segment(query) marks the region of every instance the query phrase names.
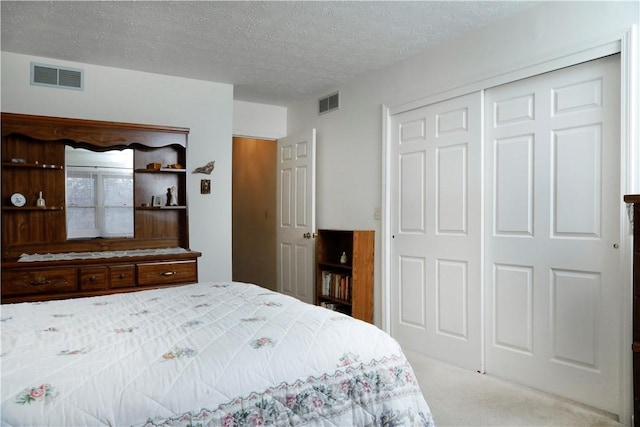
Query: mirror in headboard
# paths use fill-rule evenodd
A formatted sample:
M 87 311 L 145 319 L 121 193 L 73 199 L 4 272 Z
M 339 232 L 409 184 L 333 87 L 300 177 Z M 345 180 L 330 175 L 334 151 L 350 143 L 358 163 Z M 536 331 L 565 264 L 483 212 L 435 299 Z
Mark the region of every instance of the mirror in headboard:
M 2 261 L 14 260 L 24 253 L 48 253 L 189 247 L 186 192 L 186 148 L 189 129 L 182 128 L 2 113 Z M 167 190 L 172 187 L 177 189 L 177 206 L 166 206 Z M 130 153 L 127 160 L 115 160 L 119 165 L 107 164 L 107 158 L 119 157 L 123 153 Z M 117 191 L 108 193 L 102 191 L 115 186 Z M 15 195 L 22 195 L 26 202 L 20 206 L 20 197 Z M 44 203 L 37 202 L 41 192 Z

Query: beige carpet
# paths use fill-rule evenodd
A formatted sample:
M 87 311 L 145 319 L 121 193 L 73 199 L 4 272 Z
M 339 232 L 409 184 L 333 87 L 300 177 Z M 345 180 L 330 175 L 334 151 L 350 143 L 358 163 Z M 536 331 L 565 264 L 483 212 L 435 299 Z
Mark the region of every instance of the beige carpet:
M 409 352 L 405 352 L 415 372 L 426 400 L 430 407 L 437 426 L 616 426 L 622 426 L 613 415 L 524 387 L 488 376 L 468 371 Z

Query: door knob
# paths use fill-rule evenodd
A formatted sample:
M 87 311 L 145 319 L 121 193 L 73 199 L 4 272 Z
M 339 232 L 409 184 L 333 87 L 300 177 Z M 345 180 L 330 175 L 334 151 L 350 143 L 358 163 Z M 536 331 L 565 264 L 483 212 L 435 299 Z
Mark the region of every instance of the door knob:
M 304 233 L 303 236 L 305 239 L 309 239 L 314 238 L 315 240 L 316 234 L 317 233 L 313 233 L 307 232 L 308 233 Z

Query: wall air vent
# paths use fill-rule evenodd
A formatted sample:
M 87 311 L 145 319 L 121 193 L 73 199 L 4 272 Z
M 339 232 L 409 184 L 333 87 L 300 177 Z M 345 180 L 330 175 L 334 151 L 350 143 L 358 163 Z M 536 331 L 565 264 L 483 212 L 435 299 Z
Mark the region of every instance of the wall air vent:
M 36 63 L 31 63 L 30 80 L 31 84 L 43 86 L 63 88 L 77 90 L 83 90 L 84 77 L 84 70 Z
M 322 114 L 330 112 L 339 109 L 340 105 L 339 100 L 339 92 L 336 92 L 320 99 L 319 98 L 318 106 L 319 104 L 318 110 L 318 114 Z

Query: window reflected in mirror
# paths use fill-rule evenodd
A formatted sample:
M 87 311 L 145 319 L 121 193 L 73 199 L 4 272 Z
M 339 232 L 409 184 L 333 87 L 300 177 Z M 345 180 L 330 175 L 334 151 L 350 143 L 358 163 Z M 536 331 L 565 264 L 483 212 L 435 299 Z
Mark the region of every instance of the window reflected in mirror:
M 65 150 L 67 238 L 93 238 L 134 237 L 133 175 L 133 150 L 129 149 L 99 152 L 67 146 Z

